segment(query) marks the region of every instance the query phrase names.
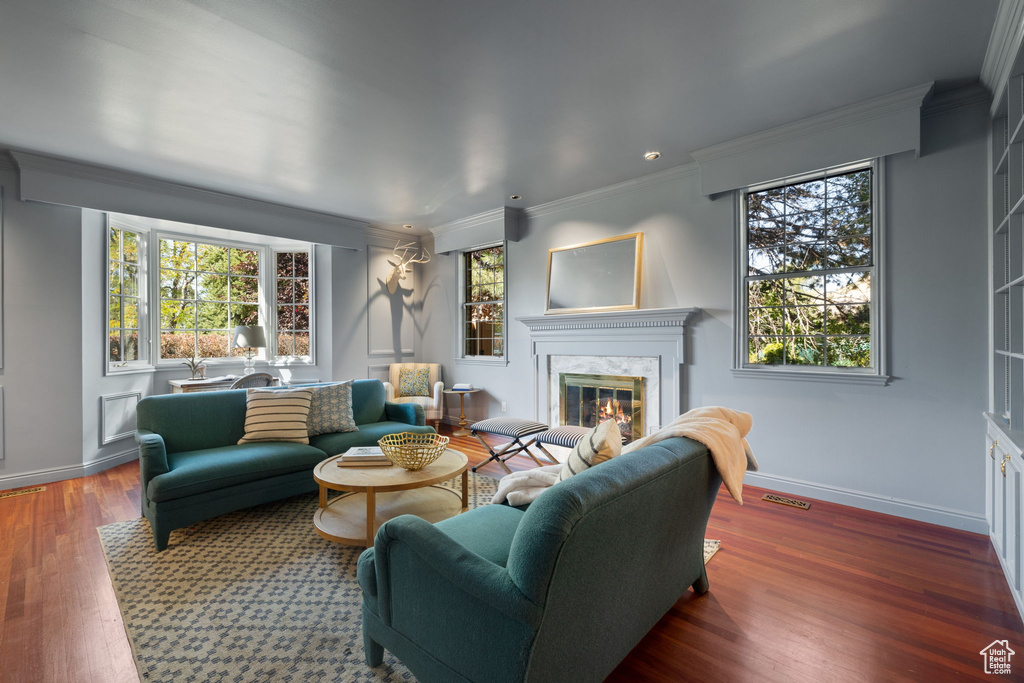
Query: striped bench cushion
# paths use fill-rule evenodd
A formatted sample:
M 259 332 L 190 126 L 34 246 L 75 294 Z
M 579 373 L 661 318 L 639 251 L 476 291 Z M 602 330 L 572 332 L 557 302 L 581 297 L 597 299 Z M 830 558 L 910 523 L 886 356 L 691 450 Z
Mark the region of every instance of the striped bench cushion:
M 549 430 L 538 435 L 537 442 L 541 444 L 545 444 L 569 448 L 573 448 L 591 429 L 579 426 L 561 426 Z
M 249 389 L 246 399 L 245 433 L 238 443 L 241 444 L 266 441 L 284 441 L 308 444 L 307 420 L 313 393 L 313 389 L 292 389 L 284 390 L 262 389 Z
M 470 428 L 473 433 L 486 433 L 515 438 L 520 438 L 548 430 L 548 425 L 530 420 L 511 418 L 491 418 L 474 423 Z

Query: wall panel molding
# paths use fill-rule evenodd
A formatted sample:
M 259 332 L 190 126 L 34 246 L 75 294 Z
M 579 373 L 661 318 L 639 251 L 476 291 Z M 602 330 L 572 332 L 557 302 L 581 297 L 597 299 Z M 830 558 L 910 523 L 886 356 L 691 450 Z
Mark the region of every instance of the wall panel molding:
M 100 399 L 101 406 L 100 417 L 100 437 L 101 445 L 106 445 L 133 436 L 135 432 L 136 406 L 142 397 L 141 392 L 122 392 L 122 393 L 102 395 Z

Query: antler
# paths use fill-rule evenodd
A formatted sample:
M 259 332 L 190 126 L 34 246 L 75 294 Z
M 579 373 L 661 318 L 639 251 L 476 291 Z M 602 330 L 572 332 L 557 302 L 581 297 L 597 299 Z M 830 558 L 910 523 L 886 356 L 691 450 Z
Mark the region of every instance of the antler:
M 408 255 L 409 251 L 417 249 L 417 242 L 411 242 L 404 244 L 400 241 L 398 241 L 392 253 L 398 258 L 398 264 L 391 260 L 387 261 L 393 268 L 387 277 L 386 282 L 388 290 L 392 295 L 397 291 L 398 285 L 398 281 L 406 279 L 406 273 L 410 271 L 412 264 L 419 263 L 426 263 L 430 261 L 431 257 L 430 253 L 425 249 L 421 249 L 420 254 L 414 258 Z

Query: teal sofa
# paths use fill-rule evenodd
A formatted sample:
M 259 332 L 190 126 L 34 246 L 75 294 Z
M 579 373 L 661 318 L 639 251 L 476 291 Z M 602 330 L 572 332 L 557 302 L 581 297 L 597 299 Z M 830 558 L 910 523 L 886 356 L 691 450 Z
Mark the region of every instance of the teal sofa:
M 699 595 L 709 589 L 703 561 L 703 538 L 721 480 L 705 446 L 686 438 L 671 438 L 600 464 L 546 490 L 525 511 L 504 505 L 486 505 L 433 525 L 410 514 L 394 518 L 381 526 L 373 546 L 359 557 L 357 575 L 363 594 L 362 617 L 365 657 L 371 667 L 380 665 L 387 648 L 422 682 L 596 682 L 604 679 L 691 585 Z
M 357 380 L 353 382 L 353 412 L 358 431 L 311 436 L 309 445 L 289 442 L 237 443 L 244 433 L 246 390 L 237 390 L 149 396 L 138 403 L 136 440 L 140 447 L 141 499 L 142 515 L 149 521 L 157 551 L 165 549 L 172 530 L 240 509 L 318 489 L 311 472 L 315 465 L 329 456 L 340 453 L 353 446 L 375 445 L 383 435 L 402 431 L 435 432 L 425 424 L 424 410 L 419 405 L 386 403 L 384 384 L 378 380 Z

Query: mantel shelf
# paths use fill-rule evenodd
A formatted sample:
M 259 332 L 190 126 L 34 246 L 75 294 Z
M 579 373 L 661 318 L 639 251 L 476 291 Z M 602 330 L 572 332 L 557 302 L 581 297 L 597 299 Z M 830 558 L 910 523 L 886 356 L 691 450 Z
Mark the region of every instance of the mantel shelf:
M 691 319 L 700 312 L 701 308 L 660 308 L 607 312 L 568 314 L 556 314 L 518 317 L 517 320 L 527 326 L 531 332 L 558 330 L 580 330 L 612 328 L 685 327 Z

